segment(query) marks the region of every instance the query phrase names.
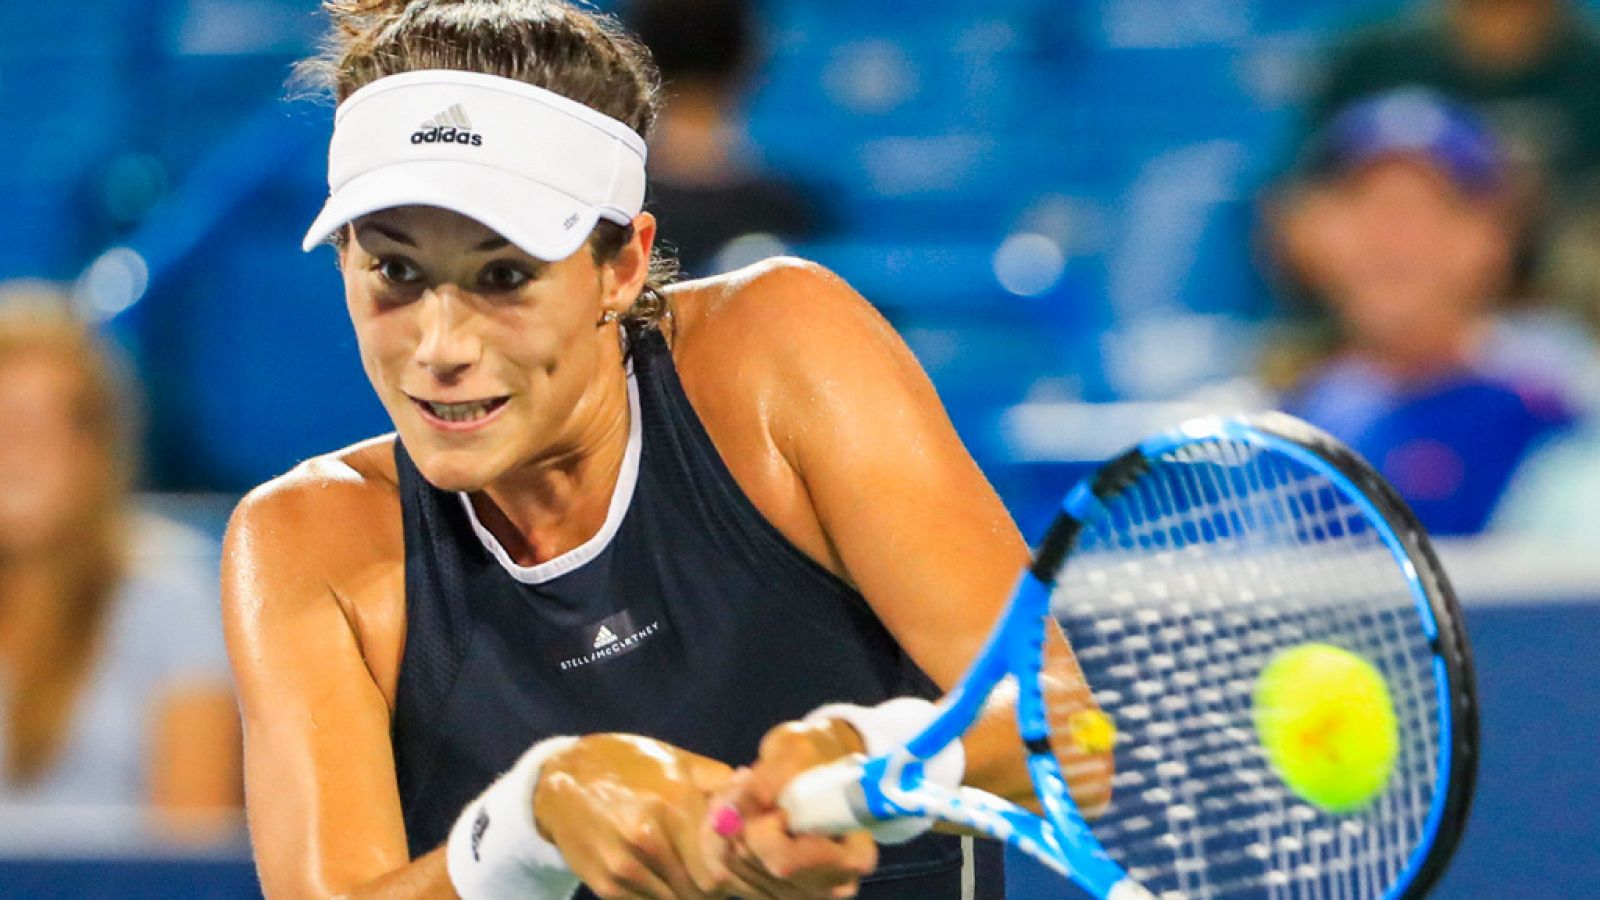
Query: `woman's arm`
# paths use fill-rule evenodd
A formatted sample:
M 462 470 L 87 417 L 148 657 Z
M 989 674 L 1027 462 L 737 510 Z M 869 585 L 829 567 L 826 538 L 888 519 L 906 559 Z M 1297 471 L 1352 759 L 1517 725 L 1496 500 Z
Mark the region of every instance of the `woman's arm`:
M 387 702 L 366 663 L 339 591 L 346 585 L 384 578 L 384 553 L 360 542 L 384 540 L 384 522 L 371 518 L 370 490 L 352 473 L 332 477 L 304 468 L 249 495 L 234 513 L 223 547 L 224 626 L 243 720 L 248 819 L 261 883 L 267 896 L 305 898 L 341 896 L 454 897 L 438 852 L 410 863 L 394 770 Z
M 1030 554 L 1003 505 L 961 443 L 921 367 L 888 323 L 843 281 L 816 266 L 798 263 L 775 267 L 745 290 L 740 325 L 753 354 L 767 359 L 765 379 L 774 389 L 769 420 L 774 444 L 802 482 L 840 573 L 855 584 L 906 652 L 944 689 L 957 683 L 986 640 Z M 1011 703 L 995 702 L 965 738 L 967 783 L 1024 803 L 1033 798 Z M 1059 679 L 1081 685 L 1081 673 L 1058 630 L 1049 637 L 1048 669 Z M 1101 776 L 1075 779 L 1072 792 L 1081 804 L 1092 809 L 1109 795 L 1109 768 Z M 805 742 L 837 754 L 836 729 L 809 729 Z
M 247 810 L 261 883 L 268 897 L 454 898 L 443 848 L 410 860 L 393 762 L 388 698 L 369 665 L 353 623 L 360 591 L 404 590 L 394 566 L 404 565 L 397 530 L 399 515 L 391 497 L 377 504 L 353 472 L 318 478 L 303 470 L 250 495 L 233 515 L 224 548 L 224 624 L 244 721 Z M 538 833 L 558 847 L 566 865 L 601 897 L 825 897 L 870 869 L 874 850 L 857 842 L 830 857 L 833 864 L 803 889 L 795 888 L 748 864 L 721 865 L 701 848 L 709 798 L 732 775 L 727 766 L 647 738 L 593 734 L 547 760 L 528 802 Z

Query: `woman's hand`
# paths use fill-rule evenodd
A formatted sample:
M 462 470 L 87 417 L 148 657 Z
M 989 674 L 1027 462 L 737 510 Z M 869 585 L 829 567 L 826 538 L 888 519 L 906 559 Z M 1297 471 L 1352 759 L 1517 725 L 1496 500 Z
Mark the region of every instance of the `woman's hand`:
M 733 807 L 743 822 L 738 834 L 721 839 L 712 828 L 704 841 L 715 867 L 733 872 L 746 880 L 770 878 L 779 880 L 774 896 L 839 898 L 855 896 L 861 878 L 877 866 L 877 845 L 869 834 L 862 830 L 838 837 L 791 834 L 776 800 L 790 781 L 803 771 L 862 750 L 860 738 L 846 723 L 832 721 L 820 723 L 786 723 L 771 729 L 763 740 L 756 763 L 735 774 L 712 809 L 713 817 L 724 807 Z
M 657 898 L 790 897 L 776 891 L 775 879 L 744 866 L 736 870 L 716 864 L 704 843 L 711 832 L 705 825 L 713 793 L 727 789 L 733 774 L 727 765 L 649 738 L 617 734 L 588 735 L 544 763 L 534 797 L 534 816 L 540 832 L 559 848 L 568 866 L 599 897 Z M 739 870 L 753 879 L 740 878 Z
M 631 735 L 598 734 L 587 736 L 545 762 L 534 796 L 534 817 L 540 832 L 555 844 L 574 873 L 599 897 L 699 898 L 728 896 L 737 888 L 707 865 L 700 843 L 708 796 L 726 785 L 733 774 L 727 765 L 651 739 Z

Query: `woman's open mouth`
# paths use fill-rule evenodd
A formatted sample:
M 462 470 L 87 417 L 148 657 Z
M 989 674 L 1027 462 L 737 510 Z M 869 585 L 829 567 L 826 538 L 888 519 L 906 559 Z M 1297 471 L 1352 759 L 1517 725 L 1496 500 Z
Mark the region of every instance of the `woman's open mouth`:
M 481 426 L 492 420 L 510 398 L 502 396 L 493 398 L 453 403 L 442 403 L 424 400 L 414 397 L 409 397 L 422 413 L 423 418 L 436 427 L 453 431 L 470 430 Z

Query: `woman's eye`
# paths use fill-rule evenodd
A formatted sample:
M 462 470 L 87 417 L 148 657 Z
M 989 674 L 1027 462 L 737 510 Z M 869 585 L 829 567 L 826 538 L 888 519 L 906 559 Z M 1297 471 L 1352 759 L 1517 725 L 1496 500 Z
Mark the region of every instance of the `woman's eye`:
M 386 281 L 396 284 L 411 284 L 421 279 L 421 271 L 408 260 L 401 258 L 385 258 L 377 261 L 375 269 Z
M 509 265 L 492 265 L 484 270 L 480 280 L 484 288 L 496 291 L 502 291 L 515 290 L 530 280 L 530 276 L 519 268 Z

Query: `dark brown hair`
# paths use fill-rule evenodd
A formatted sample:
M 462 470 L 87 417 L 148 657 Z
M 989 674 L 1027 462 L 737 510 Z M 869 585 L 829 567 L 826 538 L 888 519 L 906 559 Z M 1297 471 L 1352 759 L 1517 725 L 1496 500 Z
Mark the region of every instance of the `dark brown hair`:
M 55 759 L 74 719 L 78 693 L 94 664 L 96 646 L 118 583 L 125 570 L 124 543 L 132 460 L 128 447 L 131 423 L 116 369 L 88 326 L 74 317 L 65 296 L 50 286 L 24 283 L 0 286 L 0 366 L 42 357 L 70 367 L 76 376 L 68 404 L 72 420 L 93 456 L 87 477 L 93 482 L 84 507 L 75 511 L 71 540 L 53 542 L 41 551 L 47 558 L 27 562 L 44 564 L 51 600 L 44 609 L 48 619 L 23 653 L 8 693 L 5 776 L 16 785 L 37 781 Z M 0 558 L 0 569 L 24 561 Z
M 626 124 L 643 137 L 648 137 L 661 107 L 660 77 L 647 50 L 609 17 L 557 0 L 324 0 L 334 25 L 321 54 L 297 67 L 296 81 L 327 87 L 339 102 L 370 82 L 402 72 L 436 69 L 478 72 L 517 80 L 555 92 Z M 624 319 L 625 326 L 656 327 L 670 312 L 663 289 L 676 276 L 676 262 L 656 249 L 645 286 Z M 632 228 L 601 219 L 590 236 L 589 249 L 596 263 L 610 262 L 632 237 Z

